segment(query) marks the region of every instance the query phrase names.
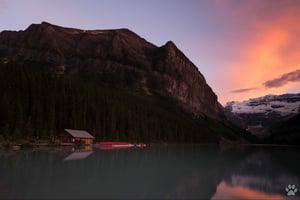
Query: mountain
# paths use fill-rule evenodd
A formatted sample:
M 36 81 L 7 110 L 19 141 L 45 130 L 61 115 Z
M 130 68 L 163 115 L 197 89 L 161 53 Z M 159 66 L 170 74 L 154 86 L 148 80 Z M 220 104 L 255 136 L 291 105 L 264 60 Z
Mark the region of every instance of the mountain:
M 32 24 L 24 31 L 2 31 L 0 37 L 0 56 L 4 61 L 9 60 L 19 62 L 31 62 L 42 63 L 51 67 L 53 71 L 60 74 L 67 73 L 67 74 L 76 73 L 97 74 L 109 80 L 109 76 L 118 76 L 118 81 L 121 80 L 123 86 L 126 81 L 132 84 L 138 85 L 148 93 L 158 93 L 164 96 L 171 96 L 177 100 L 184 109 L 198 116 L 207 116 L 216 119 L 221 119 L 221 107 L 217 100 L 217 96 L 208 85 L 205 79 L 194 64 L 170 41 L 160 47 L 155 46 L 131 31 L 127 29 L 105 30 L 84 30 L 62 27 L 43 22 L 40 24 Z
M 224 109 L 226 115 L 228 119 L 243 128 L 247 130 L 253 134 L 259 136 L 260 138 L 264 138 L 269 137 L 271 133 L 270 129 L 277 124 L 285 121 L 300 113 L 300 93 L 298 94 L 269 95 L 262 97 L 250 99 L 242 102 L 231 102 L 227 103 Z
M 276 143 L 289 144 L 295 144 L 299 145 L 300 143 L 300 114 L 296 114 L 296 115 L 287 120 L 280 123 L 276 124 L 271 128 L 270 133 L 271 131 L 271 135 L 268 139 L 268 142 Z
M 89 131 L 95 135 L 97 139 L 142 141 L 207 142 L 217 142 L 225 138 L 231 140 L 237 140 L 241 137 L 238 132 L 222 122 L 225 120 L 221 105 L 217 102 L 217 97 L 195 65 L 170 41 L 160 47 L 155 46 L 128 29 L 104 30 L 85 30 L 61 27 L 44 22 L 40 24 L 33 24 L 23 31 L 4 31 L 0 33 L 0 86 L 0 91 L 3 95 L 0 102 L 0 127 L 3 138 L 16 138 L 20 137 L 33 138 L 54 137 L 57 132 L 63 128 L 84 129 Z

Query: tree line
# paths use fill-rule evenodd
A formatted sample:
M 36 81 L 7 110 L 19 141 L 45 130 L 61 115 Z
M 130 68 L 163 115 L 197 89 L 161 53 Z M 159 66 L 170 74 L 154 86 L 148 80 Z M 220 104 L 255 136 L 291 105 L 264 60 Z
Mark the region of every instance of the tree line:
M 90 79 L 79 75 L 56 75 L 48 70 L 44 67 L 36 66 L 31 66 L 9 62 L 0 64 L 0 90 L 1 94 L 0 105 L 0 139 L 13 140 L 23 139 L 28 140 L 53 138 L 61 131 L 66 128 L 86 130 L 93 134 L 97 140 L 125 140 L 135 142 L 216 142 L 222 131 L 232 135 L 226 128 L 219 124 L 215 130 L 216 122 L 204 118 L 200 119 L 182 111 L 175 101 L 170 98 L 156 95 L 149 96 L 141 89 L 120 88 L 101 84 L 101 80 Z

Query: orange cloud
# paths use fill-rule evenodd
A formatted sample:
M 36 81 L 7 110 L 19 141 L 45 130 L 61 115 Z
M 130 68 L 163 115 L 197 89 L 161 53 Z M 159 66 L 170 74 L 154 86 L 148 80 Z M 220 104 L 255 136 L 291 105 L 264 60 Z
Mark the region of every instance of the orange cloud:
M 258 89 L 256 88 L 242 88 L 244 89 L 232 90 L 231 93 L 242 93 L 251 91 L 256 90 Z
M 268 94 L 276 94 L 285 93 L 295 86 L 296 82 L 286 84 L 281 87 L 267 89 L 262 85 L 268 80 L 272 80 L 290 72 L 300 68 L 300 39 L 299 35 L 300 31 L 300 4 L 296 1 L 287 1 L 282 2 L 276 1 L 243 1 L 243 5 L 228 7 L 224 10 L 233 12 L 230 18 L 228 27 L 232 28 L 237 30 L 237 26 L 240 28 L 244 26 L 247 31 L 242 31 L 243 36 L 238 36 L 239 32 L 236 33 L 236 37 L 241 37 L 237 40 L 232 38 L 231 42 L 243 42 L 239 49 L 227 49 L 236 52 L 238 59 L 228 63 L 226 67 L 229 70 L 224 75 L 228 81 L 226 84 L 229 92 L 218 95 L 222 103 L 232 100 L 241 100 Z M 233 90 L 238 90 L 242 88 L 257 88 L 261 88 L 257 90 L 252 90 L 242 93 L 229 93 Z M 268 9 L 277 3 L 273 9 Z M 285 5 L 283 2 L 287 2 Z

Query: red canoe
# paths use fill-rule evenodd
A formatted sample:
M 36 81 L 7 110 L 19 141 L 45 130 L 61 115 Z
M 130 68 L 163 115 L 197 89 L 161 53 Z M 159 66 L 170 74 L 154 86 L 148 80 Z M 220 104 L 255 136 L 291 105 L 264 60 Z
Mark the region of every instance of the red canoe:
M 137 145 L 136 143 L 136 147 L 142 148 L 147 146 L 145 145 L 147 144 L 142 143 L 138 143 Z
M 133 145 L 131 143 L 127 142 L 122 142 L 108 141 L 102 141 L 104 142 L 99 142 L 96 144 L 103 145 Z
M 130 148 L 134 146 L 134 145 L 128 142 L 114 142 L 109 141 L 105 142 L 98 142 L 97 145 L 98 143 L 98 148 L 104 150 L 122 149 Z

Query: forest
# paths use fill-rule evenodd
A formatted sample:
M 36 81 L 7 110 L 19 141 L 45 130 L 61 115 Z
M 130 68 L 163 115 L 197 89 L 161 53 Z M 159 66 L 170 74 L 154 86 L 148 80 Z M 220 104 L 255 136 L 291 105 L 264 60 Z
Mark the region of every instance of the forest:
M 120 88 L 113 85 L 101 84 L 101 76 L 95 79 L 87 76 L 66 74 L 59 75 L 52 72 L 45 67 L 36 65 L 19 64 L 10 62 L 0 64 L 0 91 L 1 95 L 0 104 L 0 141 L 6 140 L 11 141 L 25 140 L 30 141 L 38 139 L 53 139 L 61 131 L 65 128 L 86 130 L 96 137 L 96 141 L 103 140 L 123 140 L 135 142 L 182 142 L 215 143 L 223 136 L 235 140 L 237 137 L 236 133 L 221 123 L 205 117 L 199 118 L 183 111 L 172 98 L 158 95 L 147 95 L 143 89 L 126 87 Z

